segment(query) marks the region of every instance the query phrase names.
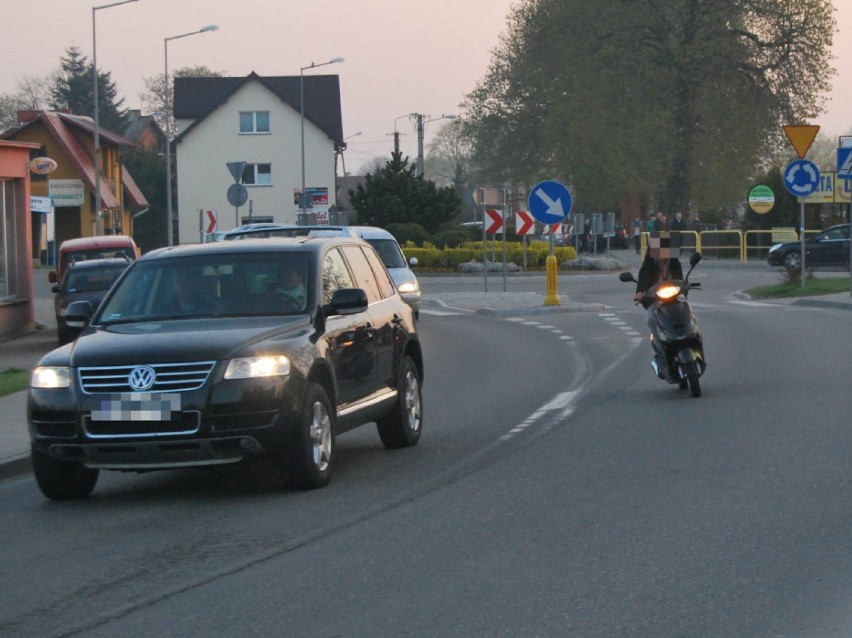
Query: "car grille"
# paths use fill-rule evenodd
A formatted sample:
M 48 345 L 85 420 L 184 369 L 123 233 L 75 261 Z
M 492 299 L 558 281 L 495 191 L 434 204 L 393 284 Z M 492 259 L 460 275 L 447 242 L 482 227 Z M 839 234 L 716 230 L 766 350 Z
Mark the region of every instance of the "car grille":
M 144 392 L 183 392 L 197 389 L 205 384 L 215 364 L 215 361 L 163 364 L 147 364 L 155 372 L 155 383 Z M 141 365 L 124 366 L 83 367 L 78 370 L 82 389 L 86 394 L 107 393 L 128 393 L 141 391 L 130 386 L 130 374 Z

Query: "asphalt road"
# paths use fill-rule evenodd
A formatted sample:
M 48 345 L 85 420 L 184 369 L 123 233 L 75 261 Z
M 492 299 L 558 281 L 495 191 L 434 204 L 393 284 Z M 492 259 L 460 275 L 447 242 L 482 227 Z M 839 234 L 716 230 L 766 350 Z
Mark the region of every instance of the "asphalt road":
M 852 341 L 849 311 L 748 302 L 730 293 L 767 280 L 765 271 L 706 270 L 693 301 L 702 326 L 710 364 L 699 400 L 652 377 L 642 311 L 631 305 L 629 288 L 610 275 L 579 275 L 562 288 L 572 300 L 603 303 L 605 310 L 533 316 L 491 316 L 449 309 L 421 316 L 420 328 L 428 357 L 425 390 L 426 430 L 418 448 L 387 453 L 370 426 L 340 438 L 340 463 L 330 488 L 318 491 L 269 493 L 248 489 L 237 472 L 104 475 L 93 498 L 69 504 L 44 501 L 29 476 L 0 483 L 0 542 L 8 551 L 0 552 L 0 634 L 27 636 L 203 635 L 372 636 L 818 636 L 852 634 L 852 538 L 849 413 L 852 409 L 847 373 Z M 541 280 L 517 281 L 519 289 L 536 290 Z M 442 286 L 460 292 L 470 284 L 458 279 Z

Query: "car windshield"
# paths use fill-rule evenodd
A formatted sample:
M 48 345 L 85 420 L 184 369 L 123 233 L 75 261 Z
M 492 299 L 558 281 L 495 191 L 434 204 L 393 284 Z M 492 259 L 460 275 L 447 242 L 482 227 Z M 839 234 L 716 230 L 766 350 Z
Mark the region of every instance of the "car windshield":
M 68 272 L 65 288 L 65 292 L 72 293 L 108 290 L 126 268 L 128 264 L 117 266 L 109 266 L 101 268 L 73 269 Z
M 144 260 L 135 264 L 101 309 L 98 321 L 103 324 L 182 318 L 292 315 L 305 313 L 315 295 L 310 285 L 309 254 L 296 251 L 198 255 L 190 257 Z
M 407 267 L 405 260 L 396 241 L 391 239 L 367 239 L 366 241 L 375 248 L 386 268 L 403 268 Z

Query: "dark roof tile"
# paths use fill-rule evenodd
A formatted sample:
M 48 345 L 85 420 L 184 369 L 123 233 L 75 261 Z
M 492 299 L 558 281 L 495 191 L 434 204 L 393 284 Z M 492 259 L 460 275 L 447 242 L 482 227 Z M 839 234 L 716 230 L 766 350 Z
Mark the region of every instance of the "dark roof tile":
M 298 112 L 300 111 L 300 76 L 282 76 L 262 77 L 253 72 L 245 77 L 179 77 L 174 79 L 174 118 L 196 121 L 178 137 L 182 137 L 198 123 L 218 108 L 249 81 L 258 81 L 280 99 Z M 304 100 L 305 118 L 321 129 L 337 145 L 343 144 L 343 139 L 339 79 L 338 75 L 304 75 Z

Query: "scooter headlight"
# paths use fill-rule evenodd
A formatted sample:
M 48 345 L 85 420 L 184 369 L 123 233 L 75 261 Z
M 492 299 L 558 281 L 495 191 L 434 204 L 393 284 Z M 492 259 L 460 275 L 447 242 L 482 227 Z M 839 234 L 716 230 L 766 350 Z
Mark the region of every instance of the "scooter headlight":
M 659 287 L 656 292 L 656 296 L 661 299 L 670 299 L 678 295 L 680 291 L 680 287 L 672 285 L 667 285 Z

